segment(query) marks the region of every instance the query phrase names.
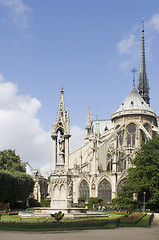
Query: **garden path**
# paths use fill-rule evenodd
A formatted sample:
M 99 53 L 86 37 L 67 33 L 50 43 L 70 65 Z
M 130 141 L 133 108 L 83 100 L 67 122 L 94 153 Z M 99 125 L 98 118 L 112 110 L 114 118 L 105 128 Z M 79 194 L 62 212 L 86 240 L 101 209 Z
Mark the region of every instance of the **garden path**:
M 151 227 L 154 228 L 158 227 L 159 229 L 159 213 L 155 213 L 154 216 L 154 217 Z

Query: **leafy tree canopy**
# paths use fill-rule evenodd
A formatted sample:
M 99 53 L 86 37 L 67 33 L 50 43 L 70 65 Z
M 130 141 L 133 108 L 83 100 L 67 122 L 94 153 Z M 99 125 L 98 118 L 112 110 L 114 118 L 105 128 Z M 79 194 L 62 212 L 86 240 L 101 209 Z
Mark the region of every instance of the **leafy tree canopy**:
M 112 199 L 112 203 L 113 209 L 120 210 L 128 210 L 126 211 L 130 212 L 134 210 L 137 210 L 139 207 L 138 201 L 136 200 L 131 199 L 127 197 L 123 198 L 125 197 L 120 197 Z
M 99 207 L 97 206 L 102 204 L 104 200 L 102 198 L 94 197 L 90 197 L 88 203 L 88 209 L 90 209 L 91 210 L 94 204 L 95 208 Z
M 133 163 L 134 167 L 129 169 L 128 172 L 128 176 L 126 185 L 124 185 L 123 190 L 124 191 L 120 193 L 120 196 L 128 197 L 132 197 L 134 192 L 139 194 L 145 192 L 146 192 L 146 197 L 149 198 L 150 202 L 157 203 L 159 203 L 159 136 L 157 136 L 152 139 L 151 139 L 144 144 L 142 145 L 141 149 L 137 152 L 136 156 L 133 161 Z
M 1 188 L 0 193 L 0 202 L 7 203 L 15 203 L 19 201 L 25 202 L 26 200 L 33 191 L 34 183 L 34 182 L 33 178 L 29 175 L 25 173 L 20 172 L 16 172 L 12 173 L 7 171 L 8 170 L 0 170 L 0 184 Z
M 12 207 L 15 203 L 22 202 L 26 202 L 27 199 L 33 191 L 34 184 L 34 180 L 33 179 L 30 175 L 26 174 L 26 170 L 25 165 L 21 160 L 19 156 L 15 154 L 15 150 L 9 150 L 0 151 L 0 187 L 1 185 L 0 192 L 0 202 L 5 203 L 11 203 Z
M 7 170 L 12 172 L 16 171 L 20 172 L 24 172 L 25 174 L 26 170 L 24 162 L 23 164 L 19 156 L 15 154 L 15 150 L 8 149 L 10 150 L 6 150 L 0 151 L 0 169 Z

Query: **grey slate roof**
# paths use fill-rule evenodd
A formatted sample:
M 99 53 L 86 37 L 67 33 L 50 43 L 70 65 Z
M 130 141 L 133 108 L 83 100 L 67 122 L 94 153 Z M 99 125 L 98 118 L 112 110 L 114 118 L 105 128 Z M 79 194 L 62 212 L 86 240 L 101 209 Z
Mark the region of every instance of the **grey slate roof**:
M 132 91 L 122 104 L 120 105 L 115 113 L 116 113 L 127 110 L 145 110 L 153 112 L 149 106 L 143 99 L 140 95 L 134 88 Z

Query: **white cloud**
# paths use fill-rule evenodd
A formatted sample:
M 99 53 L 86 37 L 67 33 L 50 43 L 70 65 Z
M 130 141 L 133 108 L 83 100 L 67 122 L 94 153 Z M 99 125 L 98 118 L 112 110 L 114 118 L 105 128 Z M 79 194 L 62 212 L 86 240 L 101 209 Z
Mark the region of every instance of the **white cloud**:
M 127 37 L 119 42 L 117 46 L 119 54 L 130 54 L 132 52 L 133 48 L 136 43 L 136 41 L 135 36 L 131 34 L 132 35 L 127 36 Z
M 6 7 L 9 11 L 10 16 L 12 24 L 14 24 L 18 30 L 23 30 L 28 29 L 30 25 L 30 21 L 32 18 L 32 9 L 28 6 L 24 4 L 22 0 L 0 0 L 0 4 Z
M 151 29 L 153 27 L 155 31 L 159 32 L 159 14 L 154 14 L 151 19 L 148 23 L 148 25 Z
M 0 82 L 6 81 L 5 80 L 2 73 L 0 73 Z
M 142 31 L 142 24 L 141 26 L 137 26 L 133 28 L 133 29 L 128 32 L 131 32 L 125 36 L 117 45 L 117 48 L 119 55 L 118 59 L 119 67 L 123 69 L 129 69 L 136 65 L 137 62 L 138 64 L 138 59 L 140 59 L 141 51 L 141 38 L 142 34 L 141 29 Z M 154 14 L 150 20 L 144 23 L 145 27 L 145 41 L 146 49 L 145 47 L 146 55 L 146 59 L 147 61 L 151 61 L 151 47 L 154 36 L 155 33 L 156 35 L 156 32 L 159 32 L 159 14 Z M 139 37 L 139 33 L 140 31 L 140 35 Z
M 40 120 L 36 116 L 37 113 L 41 106 L 40 100 L 30 96 L 24 95 L 18 93 L 18 87 L 14 84 L 5 80 L 2 74 L 0 74 L 0 78 L 4 81 L 0 81 L 0 150 L 9 149 L 15 149 L 17 154 L 21 157 L 22 161 L 28 162 L 33 168 L 39 168 L 43 174 L 46 172 L 51 172 L 52 166 L 52 147 L 51 132 L 47 132 L 42 129 L 40 125 Z M 84 139 L 85 133 L 82 129 L 77 126 L 72 126 L 70 131 L 72 135 L 70 139 L 70 152 L 80 147 L 84 144 Z
M 129 34 L 125 37 L 117 44 L 117 48 L 119 55 L 118 64 L 120 68 L 125 69 L 129 69 L 129 72 L 131 68 L 136 65 L 136 61 L 139 59 L 139 55 L 140 51 L 139 47 L 141 44 L 137 39 L 134 33 L 130 33 L 132 34 Z
M 85 133 L 85 131 L 79 127 L 77 126 L 72 126 L 70 130 L 71 134 L 70 143 L 70 153 L 74 151 L 83 145 L 84 145 Z
M 49 132 L 45 132 L 40 126 L 40 120 L 36 116 L 37 112 L 41 106 L 41 103 L 35 98 L 28 96 L 18 94 L 17 86 L 10 82 L 4 81 L 2 73 L 0 76 L 3 80 L 3 82 L 0 82 L 0 131 L 0 150 L 9 149 L 15 149 L 17 154 L 19 154 L 22 160 L 28 162 L 34 168 L 40 168 L 44 169 L 48 171 L 48 167 L 51 166 L 52 158 L 52 142 L 50 137 L 51 133 Z

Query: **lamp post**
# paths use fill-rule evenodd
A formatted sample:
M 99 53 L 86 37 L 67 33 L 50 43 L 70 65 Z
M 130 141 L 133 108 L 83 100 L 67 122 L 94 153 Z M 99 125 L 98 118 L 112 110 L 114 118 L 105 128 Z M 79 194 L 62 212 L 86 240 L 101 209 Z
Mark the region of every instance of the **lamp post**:
M 145 198 L 146 192 L 143 192 L 143 212 L 145 212 Z

